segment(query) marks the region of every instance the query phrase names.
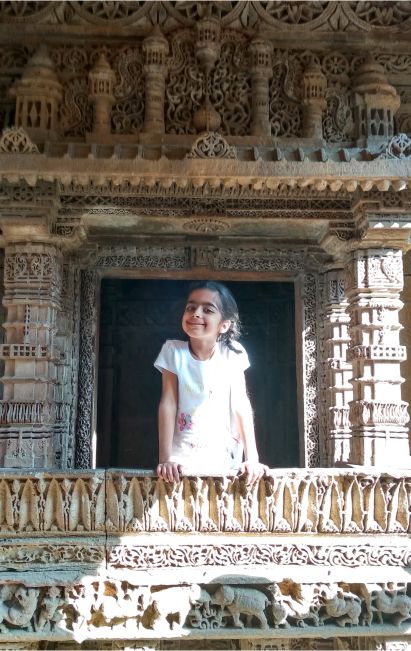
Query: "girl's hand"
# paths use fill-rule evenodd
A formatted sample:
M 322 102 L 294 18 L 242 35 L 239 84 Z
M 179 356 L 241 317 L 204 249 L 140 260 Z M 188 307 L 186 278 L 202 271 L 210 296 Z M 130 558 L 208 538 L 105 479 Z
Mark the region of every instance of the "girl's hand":
M 158 477 L 163 479 L 164 481 L 171 482 L 180 483 L 181 465 L 175 462 L 165 462 L 163 463 L 159 463 L 157 467 L 157 473 Z
M 253 484 L 255 482 L 259 480 L 268 472 L 269 468 L 267 465 L 262 464 L 258 462 L 248 461 L 244 461 L 240 466 L 238 473 L 239 476 L 246 474 L 246 481 L 247 485 Z

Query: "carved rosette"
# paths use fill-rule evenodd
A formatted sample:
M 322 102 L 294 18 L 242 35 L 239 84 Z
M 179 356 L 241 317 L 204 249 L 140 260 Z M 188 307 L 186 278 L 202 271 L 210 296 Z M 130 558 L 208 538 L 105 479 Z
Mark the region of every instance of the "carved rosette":
M 352 252 L 347 269 L 347 294 L 349 305 L 351 345 L 346 358 L 353 363 L 353 400 L 350 405 L 350 416 L 353 438 L 351 462 L 372 465 L 382 463 L 393 464 L 409 457 L 408 423 L 407 404 L 401 400 L 401 385 L 403 381 L 400 370 L 400 363 L 405 359 L 406 350 L 399 342 L 399 334 L 402 327 L 399 321 L 399 312 L 403 306 L 399 297 L 403 286 L 402 253 L 398 250 L 371 249 Z

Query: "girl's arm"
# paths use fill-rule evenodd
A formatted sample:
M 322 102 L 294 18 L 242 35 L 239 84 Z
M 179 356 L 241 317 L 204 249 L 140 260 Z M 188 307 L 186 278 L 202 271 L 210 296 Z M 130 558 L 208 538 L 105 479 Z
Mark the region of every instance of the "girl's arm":
M 158 415 L 159 437 L 159 463 L 157 467 L 157 475 L 166 481 L 172 481 L 179 482 L 180 478 L 179 471 L 179 464 L 169 461 L 171 455 L 177 410 L 178 400 L 178 379 L 175 374 L 163 368 L 162 375 L 162 393 L 159 406 Z
M 268 467 L 260 463 L 256 444 L 253 415 L 251 404 L 247 392 L 244 373 L 241 373 L 236 379 L 232 386 L 231 397 L 231 406 L 243 443 L 245 455 L 245 460 L 240 467 L 240 472 L 245 472 L 247 475 L 247 483 L 252 483 L 262 477 L 268 469 Z

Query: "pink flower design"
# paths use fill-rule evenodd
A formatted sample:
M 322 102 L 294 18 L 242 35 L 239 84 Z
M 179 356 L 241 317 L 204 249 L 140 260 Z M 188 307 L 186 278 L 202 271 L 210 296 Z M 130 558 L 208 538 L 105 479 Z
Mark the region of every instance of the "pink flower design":
M 193 421 L 191 416 L 192 415 L 181 412 L 177 422 L 179 427 L 180 432 L 184 430 L 184 429 L 191 430 L 193 427 Z

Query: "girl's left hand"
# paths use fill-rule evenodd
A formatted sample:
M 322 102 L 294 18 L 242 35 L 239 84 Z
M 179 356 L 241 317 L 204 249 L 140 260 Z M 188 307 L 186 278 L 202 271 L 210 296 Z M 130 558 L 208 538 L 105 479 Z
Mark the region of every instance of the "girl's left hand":
M 267 465 L 262 464 L 258 462 L 248 461 L 244 461 L 240 466 L 238 473 L 239 476 L 246 474 L 246 481 L 247 485 L 253 484 L 255 482 L 259 480 L 268 472 L 269 468 Z

